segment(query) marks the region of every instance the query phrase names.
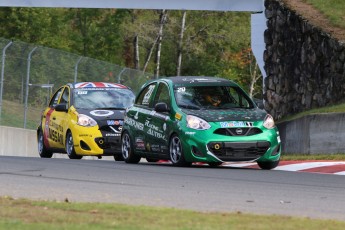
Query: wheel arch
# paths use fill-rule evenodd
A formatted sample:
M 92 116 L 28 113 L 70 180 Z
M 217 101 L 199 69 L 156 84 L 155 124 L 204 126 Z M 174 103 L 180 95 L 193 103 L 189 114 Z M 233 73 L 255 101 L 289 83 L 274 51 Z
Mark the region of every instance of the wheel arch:
M 170 142 L 173 136 L 175 135 L 179 137 L 181 139 L 177 132 L 176 131 L 172 131 L 170 135 L 169 134 L 168 145 L 170 145 Z
M 129 129 L 124 129 L 121 131 L 120 140 L 122 142 L 123 135 L 126 133 L 128 133 L 130 137 L 132 137 L 131 132 L 130 133 Z
M 73 137 L 73 134 L 70 128 L 69 127 L 65 130 L 67 131 L 64 133 L 64 139 L 63 137 L 64 145 L 65 146 L 66 146 L 66 142 L 67 134 L 70 132 L 72 135 Z
M 42 125 L 38 126 L 38 127 L 36 131 L 36 136 L 38 139 L 39 132 L 43 132 Z

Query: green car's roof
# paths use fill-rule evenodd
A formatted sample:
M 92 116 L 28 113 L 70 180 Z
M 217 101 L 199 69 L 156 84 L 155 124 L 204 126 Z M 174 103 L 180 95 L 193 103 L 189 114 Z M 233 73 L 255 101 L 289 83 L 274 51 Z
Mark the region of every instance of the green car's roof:
M 219 86 L 225 86 L 223 85 L 232 86 L 238 86 L 237 84 L 230 80 L 216 77 L 194 76 L 183 76 L 181 77 L 169 77 L 160 79 L 160 80 L 164 80 L 168 82 L 170 82 L 175 86 Z

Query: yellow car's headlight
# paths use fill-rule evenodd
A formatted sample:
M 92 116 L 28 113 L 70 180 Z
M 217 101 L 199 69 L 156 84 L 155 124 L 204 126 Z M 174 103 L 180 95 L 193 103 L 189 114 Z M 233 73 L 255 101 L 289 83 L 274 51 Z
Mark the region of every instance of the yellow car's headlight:
M 92 126 L 96 126 L 97 124 L 97 122 L 92 118 L 84 114 L 80 114 L 79 113 L 78 118 L 77 124 L 81 126 L 92 127 Z

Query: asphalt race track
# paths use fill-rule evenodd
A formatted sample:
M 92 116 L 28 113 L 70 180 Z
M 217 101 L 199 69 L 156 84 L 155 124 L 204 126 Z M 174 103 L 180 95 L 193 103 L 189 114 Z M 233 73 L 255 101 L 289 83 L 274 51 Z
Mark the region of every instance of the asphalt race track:
M 51 200 L 75 202 L 101 202 L 122 203 L 136 205 L 163 206 L 210 212 L 238 212 L 260 214 L 269 214 L 345 220 L 345 176 L 321 173 L 309 173 L 298 171 L 268 170 L 261 170 L 252 165 L 227 165 L 217 168 L 213 168 L 203 165 L 195 165 L 186 168 L 174 167 L 167 163 L 151 163 L 143 162 L 134 165 L 110 160 L 89 160 L 49 159 L 0 156 L 0 196 L 8 196 L 42 200 Z M 344 167 L 339 171 L 345 171 Z M 330 166 L 326 165 L 317 168 Z

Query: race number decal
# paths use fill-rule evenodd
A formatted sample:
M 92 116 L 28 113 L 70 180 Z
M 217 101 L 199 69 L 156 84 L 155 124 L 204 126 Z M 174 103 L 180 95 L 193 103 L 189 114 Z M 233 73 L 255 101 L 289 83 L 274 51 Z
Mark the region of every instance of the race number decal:
M 150 85 L 148 90 L 145 95 L 142 102 L 143 105 L 147 105 L 149 104 L 149 100 L 152 94 L 155 87 L 155 85 Z

